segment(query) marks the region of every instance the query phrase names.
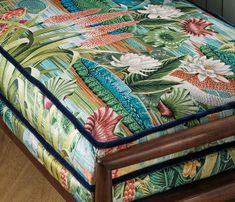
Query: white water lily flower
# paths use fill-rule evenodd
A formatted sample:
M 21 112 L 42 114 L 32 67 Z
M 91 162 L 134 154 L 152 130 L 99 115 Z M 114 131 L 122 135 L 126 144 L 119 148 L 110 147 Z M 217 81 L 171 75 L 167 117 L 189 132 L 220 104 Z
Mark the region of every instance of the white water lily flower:
M 132 74 L 139 74 L 145 76 L 147 76 L 146 73 L 155 71 L 160 68 L 160 67 L 162 63 L 155 59 L 149 56 L 135 54 L 131 53 L 127 53 L 127 54 L 121 56 L 119 60 L 113 56 L 112 55 L 113 60 L 111 63 L 112 66 L 119 67 L 127 67 L 127 71 L 128 71 Z
M 218 82 L 220 81 L 228 83 L 230 82 L 223 76 L 227 76 L 235 74 L 230 70 L 230 66 L 228 65 L 227 65 L 219 60 L 207 59 L 206 56 L 198 57 L 197 56 L 193 57 L 189 56 L 187 61 L 183 61 L 183 65 L 182 68 L 187 72 L 191 74 L 197 74 L 199 81 L 203 81 L 208 77 L 212 79 L 213 81 Z
M 144 14 L 148 14 L 148 17 L 151 19 L 161 18 L 168 19 L 172 17 L 178 17 L 183 14 L 182 13 L 181 10 L 174 8 L 176 7 L 161 5 L 156 5 L 148 4 L 150 5 L 143 7 L 146 9 L 144 10 L 139 10 L 137 11 Z

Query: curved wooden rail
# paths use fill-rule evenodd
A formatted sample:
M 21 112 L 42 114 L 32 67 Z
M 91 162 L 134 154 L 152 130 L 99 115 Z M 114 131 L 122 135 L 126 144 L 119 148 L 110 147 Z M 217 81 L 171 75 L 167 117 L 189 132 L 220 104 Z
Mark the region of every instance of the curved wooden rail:
M 158 138 L 142 144 L 136 145 L 122 151 L 112 154 L 100 159 L 97 159 L 96 166 L 96 181 L 95 202 L 112 202 L 112 183 L 111 170 L 116 169 L 157 158 L 176 152 L 178 152 L 194 147 L 196 147 L 222 139 L 231 136 L 235 134 L 235 116 L 231 116 L 221 120 L 213 121 L 213 122 L 182 131 L 169 135 Z M 33 163 L 46 177 L 56 189 L 65 199 L 66 201 L 73 202 L 75 201 L 69 193 L 65 190 L 62 187 L 47 171 L 29 152 L 26 148 L 7 127 L 0 117 L 0 132 L 5 134 L 9 136 L 12 140 L 25 154 Z M 229 195 L 234 194 L 235 191 Z M 152 197 L 153 200 L 154 202 L 154 197 Z
M 165 156 L 174 153 L 189 149 L 195 147 L 201 146 L 212 142 L 226 138 L 235 134 L 235 116 L 232 116 L 219 120 L 218 120 L 205 124 L 181 131 L 173 134 L 161 137 L 154 140 L 133 146 L 129 148 L 104 157 L 100 159 L 98 159 L 96 169 L 96 201 L 101 202 L 112 202 L 112 190 L 110 184 L 112 184 L 112 180 L 111 173 L 112 170 L 132 165 L 146 161 Z

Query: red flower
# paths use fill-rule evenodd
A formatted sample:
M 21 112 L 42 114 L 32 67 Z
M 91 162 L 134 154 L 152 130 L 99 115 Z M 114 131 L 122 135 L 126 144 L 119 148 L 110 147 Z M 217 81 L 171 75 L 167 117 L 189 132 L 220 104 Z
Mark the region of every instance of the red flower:
M 189 34 L 200 37 L 203 36 L 210 36 L 215 35 L 215 32 L 205 29 L 209 26 L 213 24 L 203 19 L 192 18 L 190 19 L 184 20 L 180 23 L 184 28 L 184 30 L 183 31 Z
M 0 32 L 0 36 L 6 32 L 8 30 L 9 26 L 8 25 L 4 25 L 0 24 L 0 30 L 1 28 Z
M 0 14 L 0 19 L 3 20 L 8 20 L 14 17 L 20 17 L 24 15 L 26 11 L 24 8 L 16 8 L 16 9 L 8 11 L 2 14 Z
M 114 133 L 115 128 L 118 123 L 122 118 L 122 117 L 123 116 L 119 115 L 110 108 L 108 107 L 102 107 L 95 111 L 94 112 L 87 120 L 85 124 L 85 126 L 86 130 L 90 132 L 96 139 L 96 140 L 104 142 L 107 141 L 118 139 L 118 136 L 115 136 Z
M 2 14 L 0 14 L 0 20 L 4 20 L 5 21 L 13 19 L 11 18 L 16 18 L 21 17 L 25 14 L 26 10 L 23 8 L 16 8 L 16 9 L 8 11 Z M 0 36 L 6 32 L 8 30 L 9 26 L 10 25 L 4 24 L 0 24 Z M 27 22 L 24 20 L 20 20 L 19 22 L 23 24 L 23 23 Z

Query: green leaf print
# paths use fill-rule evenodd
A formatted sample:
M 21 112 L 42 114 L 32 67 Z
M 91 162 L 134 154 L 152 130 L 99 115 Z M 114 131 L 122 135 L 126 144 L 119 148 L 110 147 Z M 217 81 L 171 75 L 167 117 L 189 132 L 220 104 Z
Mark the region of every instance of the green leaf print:
M 164 105 L 172 112 L 172 116 L 176 118 L 177 119 L 191 114 L 196 113 L 199 109 L 196 102 L 194 101 L 190 95 L 190 93 L 188 90 L 181 88 L 172 88 L 170 91 L 161 96 L 161 100 Z M 163 113 L 159 107 L 160 113 L 161 111 L 163 116 L 164 115 Z
M 138 94 L 154 94 L 158 92 L 160 92 L 179 84 L 178 82 L 167 80 L 145 80 L 137 82 L 136 82 L 128 86 L 132 89 L 133 93 Z

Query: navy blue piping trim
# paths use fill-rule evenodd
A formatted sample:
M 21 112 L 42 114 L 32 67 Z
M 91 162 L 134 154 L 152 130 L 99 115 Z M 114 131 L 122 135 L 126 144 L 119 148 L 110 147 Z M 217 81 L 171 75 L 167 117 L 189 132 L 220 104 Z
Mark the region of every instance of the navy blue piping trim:
M 15 107 L 10 104 L 8 100 L 4 97 L 4 96 L 0 91 L 0 98 L 6 105 L 15 115 L 34 135 L 43 146 L 55 159 L 61 163 L 61 165 L 65 166 L 69 171 L 85 188 L 91 192 L 93 192 L 95 191 L 95 187 L 94 185 L 90 185 L 72 166 L 65 160 L 61 157 L 59 153 L 48 143 L 45 140 L 30 124 L 21 114 Z
M 61 112 L 69 119 L 83 136 L 94 146 L 98 148 L 108 148 L 130 143 L 153 133 L 168 129 L 192 120 L 201 118 L 210 114 L 233 108 L 235 107 L 235 101 L 222 106 L 207 110 L 208 111 L 201 112 L 187 116 L 171 122 L 145 130 L 139 133 L 133 134 L 132 136 L 124 137 L 120 139 L 115 140 L 106 142 L 100 142 L 94 139 L 92 135 L 88 132 L 77 118 L 65 107 L 61 103 L 41 82 L 30 75 L 12 56 L 0 46 L 0 52 L 8 61 L 12 63 L 19 72 L 24 76 L 33 84 L 40 89 L 43 94 L 48 97 Z M 235 28 L 235 25 L 221 17 L 199 6 L 192 2 L 189 2 L 204 11 L 230 25 Z
M 199 152 L 191 153 L 187 155 L 177 158 L 166 161 L 161 163 L 155 164 L 139 170 L 117 178 L 112 181 L 113 185 L 124 182 L 130 179 L 146 174 L 153 172 L 155 172 L 161 169 L 175 165 L 192 159 L 199 158 L 203 156 L 235 146 L 235 141 L 231 142 L 220 145 L 214 146 Z M 0 100 L 2 100 L 6 105 L 15 115 L 32 133 L 44 147 L 49 153 L 67 169 L 88 191 L 93 192 L 95 191 L 95 185 L 91 185 L 86 181 L 84 179 L 67 161 L 63 159 L 57 151 L 48 143 L 44 140 L 44 139 L 31 125 L 11 103 L 6 99 L 4 95 L 0 92 Z
M 95 141 L 94 139 L 89 132 L 85 130 L 85 129 L 82 125 L 73 114 L 60 103 L 60 102 L 41 82 L 32 76 L 31 76 L 29 72 L 28 72 L 11 56 L 8 52 L 4 50 L 2 46 L 0 46 L 0 52 L 9 62 L 13 64 L 18 71 L 27 79 L 33 84 L 40 89 L 43 94 L 49 98 L 58 109 L 70 120 L 79 131 L 82 134 L 95 146 L 99 146 L 97 143 L 96 139 Z
M 138 133 L 134 134 L 130 136 L 115 140 L 107 142 L 100 142 L 94 139 L 91 134 L 87 131 L 79 121 L 56 97 L 38 80 L 32 76 L 7 52 L 0 46 L 0 52 L 9 62 L 13 64 L 18 71 L 27 79 L 33 84 L 40 89 L 43 94 L 48 97 L 61 112 L 69 119 L 83 136 L 92 144 L 96 147 L 99 148 L 108 148 L 118 146 L 124 144 L 130 143 L 144 137 L 156 132 L 162 131 L 176 126 L 182 124 L 186 123 L 185 122 L 201 118 L 210 114 L 211 114 L 230 109 L 235 108 L 235 101 L 215 108 L 209 109 L 206 111 L 200 112 L 184 117 L 178 119 L 155 127 L 150 128 Z
M 142 175 L 148 174 L 152 172 L 156 172 L 161 169 L 173 166 L 184 162 L 187 161 L 198 158 L 203 157 L 210 154 L 227 149 L 235 147 L 235 141 L 231 142 L 220 145 L 214 146 L 198 152 L 192 153 L 189 154 L 184 156 L 169 160 L 161 163 L 155 164 L 133 172 L 122 176 L 115 179 L 113 179 L 113 185 L 124 182 L 128 180 L 133 179 Z

